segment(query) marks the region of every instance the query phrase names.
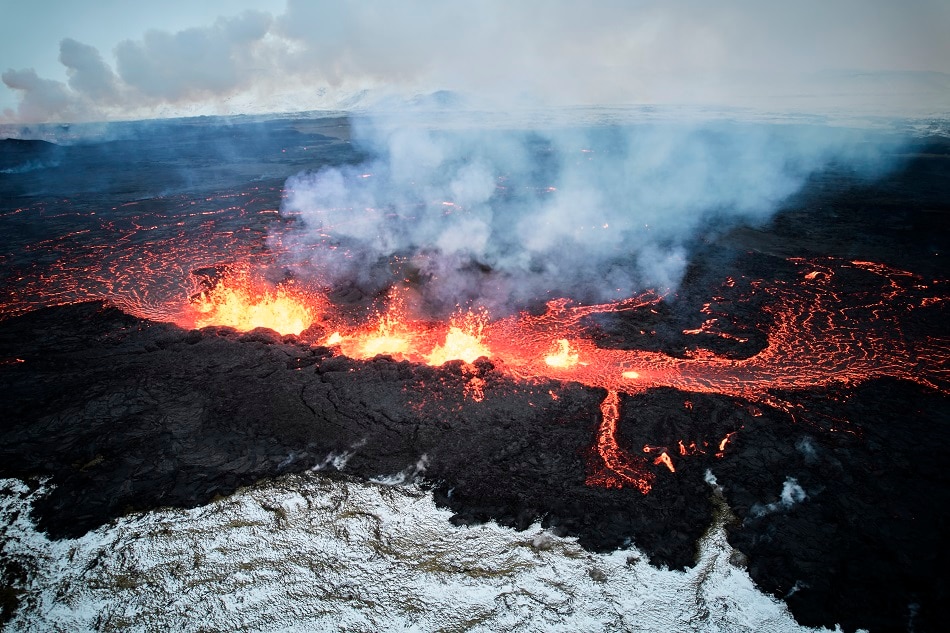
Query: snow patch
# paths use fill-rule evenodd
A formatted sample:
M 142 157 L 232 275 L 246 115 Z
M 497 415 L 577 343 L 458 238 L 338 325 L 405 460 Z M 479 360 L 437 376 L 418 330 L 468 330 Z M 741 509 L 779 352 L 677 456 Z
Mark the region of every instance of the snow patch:
M 559 537 L 534 524 L 522 533 L 493 523 L 462 528 L 449 523 L 451 512 L 437 507 L 431 494 L 414 486 L 391 487 L 310 472 L 273 479 L 193 510 L 165 509 L 127 516 L 77 539 L 49 540 L 28 520 L 32 504 L 48 491 L 13 480 L 0 480 L 0 529 L 3 559 L 18 561 L 26 571 L 19 608 L 7 626 L 7 630 L 144 630 L 376 631 L 380 630 L 563 631 L 588 630 L 779 632 L 809 630 L 796 624 L 783 603 L 757 590 L 745 570 L 729 563 L 731 551 L 722 522 L 715 525 L 701 542 L 698 565 L 682 572 L 653 568 L 635 548 L 597 555 L 581 548 L 574 538 Z

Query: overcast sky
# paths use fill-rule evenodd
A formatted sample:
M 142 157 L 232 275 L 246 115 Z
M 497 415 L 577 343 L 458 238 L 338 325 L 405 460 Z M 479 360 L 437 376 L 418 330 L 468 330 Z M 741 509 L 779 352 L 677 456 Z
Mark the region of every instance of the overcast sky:
M 513 104 L 571 104 L 678 103 L 803 109 L 837 107 L 900 112 L 906 109 L 947 114 L 950 106 L 950 3 L 945 0 L 807 0 L 788 2 L 681 0 L 656 1 L 610 0 L 586 3 L 563 0 L 400 1 L 166 0 L 154 4 L 122 1 L 0 0 L 0 121 L 65 121 L 337 107 L 363 89 L 409 95 L 441 89 L 455 90 L 504 108 Z

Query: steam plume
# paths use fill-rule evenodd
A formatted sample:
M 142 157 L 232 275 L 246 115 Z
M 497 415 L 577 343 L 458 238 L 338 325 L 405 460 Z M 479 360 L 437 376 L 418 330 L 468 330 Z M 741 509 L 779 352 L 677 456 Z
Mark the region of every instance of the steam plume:
M 292 236 L 294 251 L 331 284 L 354 280 L 372 293 L 395 281 L 411 278 L 436 308 L 476 302 L 497 311 L 560 295 L 582 300 L 613 300 L 649 287 L 675 288 L 683 276 L 688 252 L 699 232 L 722 231 L 740 222 L 763 223 L 817 171 L 840 160 L 870 176 L 888 168 L 887 160 L 858 132 L 843 129 L 708 122 L 532 131 L 469 128 L 435 130 L 406 115 L 357 119 L 352 139 L 369 157 L 364 163 L 303 173 L 288 179 L 283 214 L 299 216 L 305 229 Z

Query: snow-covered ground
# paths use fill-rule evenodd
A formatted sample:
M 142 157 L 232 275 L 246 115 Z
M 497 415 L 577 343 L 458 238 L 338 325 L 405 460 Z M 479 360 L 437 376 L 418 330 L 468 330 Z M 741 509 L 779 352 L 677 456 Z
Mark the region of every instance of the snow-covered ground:
M 128 516 L 74 540 L 49 541 L 29 520 L 29 507 L 44 491 L 12 479 L 0 480 L 0 526 L 4 558 L 17 560 L 28 571 L 19 609 L 5 631 L 161 630 L 196 631 L 664 631 L 801 631 L 783 603 L 756 590 L 746 571 L 730 562 L 731 551 L 721 524 L 714 526 L 701 544 L 699 564 L 685 572 L 656 569 L 635 548 L 600 555 L 583 550 L 573 539 L 554 536 L 535 525 L 523 533 L 491 524 L 458 528 L 449 522 L 450 512 L 436 508 L 431 495 L 413 486 L 396 487 L 305 473 L 267 482 L 192 510 L 166 509 Z

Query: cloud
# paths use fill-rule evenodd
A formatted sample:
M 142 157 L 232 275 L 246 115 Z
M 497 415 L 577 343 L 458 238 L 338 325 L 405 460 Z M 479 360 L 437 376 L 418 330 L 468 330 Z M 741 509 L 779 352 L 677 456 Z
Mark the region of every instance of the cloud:
M 950 4 L 936 0 L 914 0 L 899 4 L 883 0 L 844 0 L 837 2 L 762 3 L 749 0 L 644 2 L 609 0 L 586 5 L 566 0 L 460 3 L 429 0 L 334 2 L 289 1 L 280 16 L 253 11 L 177 32 L 150 30 L 138 39 L 125 39 L 115 47 L 113 63 L 90 46 L 63 39 L 60 58 L 69 73 L 69 84 L 16 80 L 30 70 L 9 71 L 7 86 L 20 94 L 19 119 L 48 120 L 86 114 L 105 118 L 147 114 L 169 105 L 184 111 L 200 107 L 228 111 L 230 98 L 246 109 L 339 107 L 364 89 L 410 95 L 444 89 L 470 93 L 501 109 L 527 104 L 673 103 L 751 106 L 774 110 L 827 110 L 839 107 L 858 107 L 888 113 L 943 111 L 950 96 L 950 43 L 940 28 L 950 21 Z
M 0 77 L 5 85 L 11 89 L 19 92 L 21 96 L 17 112 L 17 117 L 22 120 L 31 121 L 41 121 L 70 119 L 78 114 L 74 104 L 74 98 L 63 83 L 51 80 L 40 78 L 33 69 L 15 70 L 11 69 L 4 72 Z
M 7 71 L 1 76 L 7 87 L 19 93 L 20 102 L 13 119 L 26 122 L 120 118 L 147 115 L 170 104 L 186 108 L 204 102 L 219 102 L 245 89 L 252 88 L 261 75 L 267 76 L 270 62 L 258 58 L 274 18 L 266 13 L 247 11 L 236 17 L 219 19 L 209 27 L 187 29 L 176 33 L 150 30 L 139 41 L 123 40 L 115 48 L 116 72 L 104 61 L 101 54 L 95 47 L 68 38 L 61 40 L 59 60 L 66 68 L 69 83 L 40 78 L 33 69 Z
M 528 1 L 516 3 L 486 2 L 464 5 L 419 0 L 407 2 L 318 3 L 290 0 L 285 14 L 277 18 L 275 32 L 297 46 L 287 59 L 290 66 L 336 85 L 359 77 L 421 89 L 444 88 L 492 96 L 504 102 L 517 95 L 547 103 L 589 104 L 618 103 L 740 103 L 762 98 L 809 99 L 858 102 L 886 95 L 890 85 L 881 93 L 848 95 L 848 83 L 816 84 L 814 73 L 834 69 L 873 71 L 947 71 L 950 67 L 950 45 L 935 26 L 950 21 L 948 5 L 932 0 L 920 0 L 900 6 L 884 1 L 765 3 L 740 0 L 713 3 L 697 0 L 634 3 L 615 0 L 584 4 L 564 0 Z
M 97 49 L 72 39 L 67 38 L 61 41 L 59 60 L 67 69 L 69 77 L 68 83 L 70 88 L 77 93 L 87 98 L 91 101 L 105 104 L 114 103 L 119 95 L 116 77 L 112 70 L 103 60 Z
M 236 18 L 220 18 L 210 28 L 192 28 L 173 34 L 156 30 L 148 31 L 142 41 L 125 40 L 118 45 L 115 51 L 119 76 L 126 85 L 144 98 L 166 102 L 199 99 L 205 97 L 226 95 L 251 82 L 255 45 L 267 34 L 272 18 L 268 14 L 249 11 Z

